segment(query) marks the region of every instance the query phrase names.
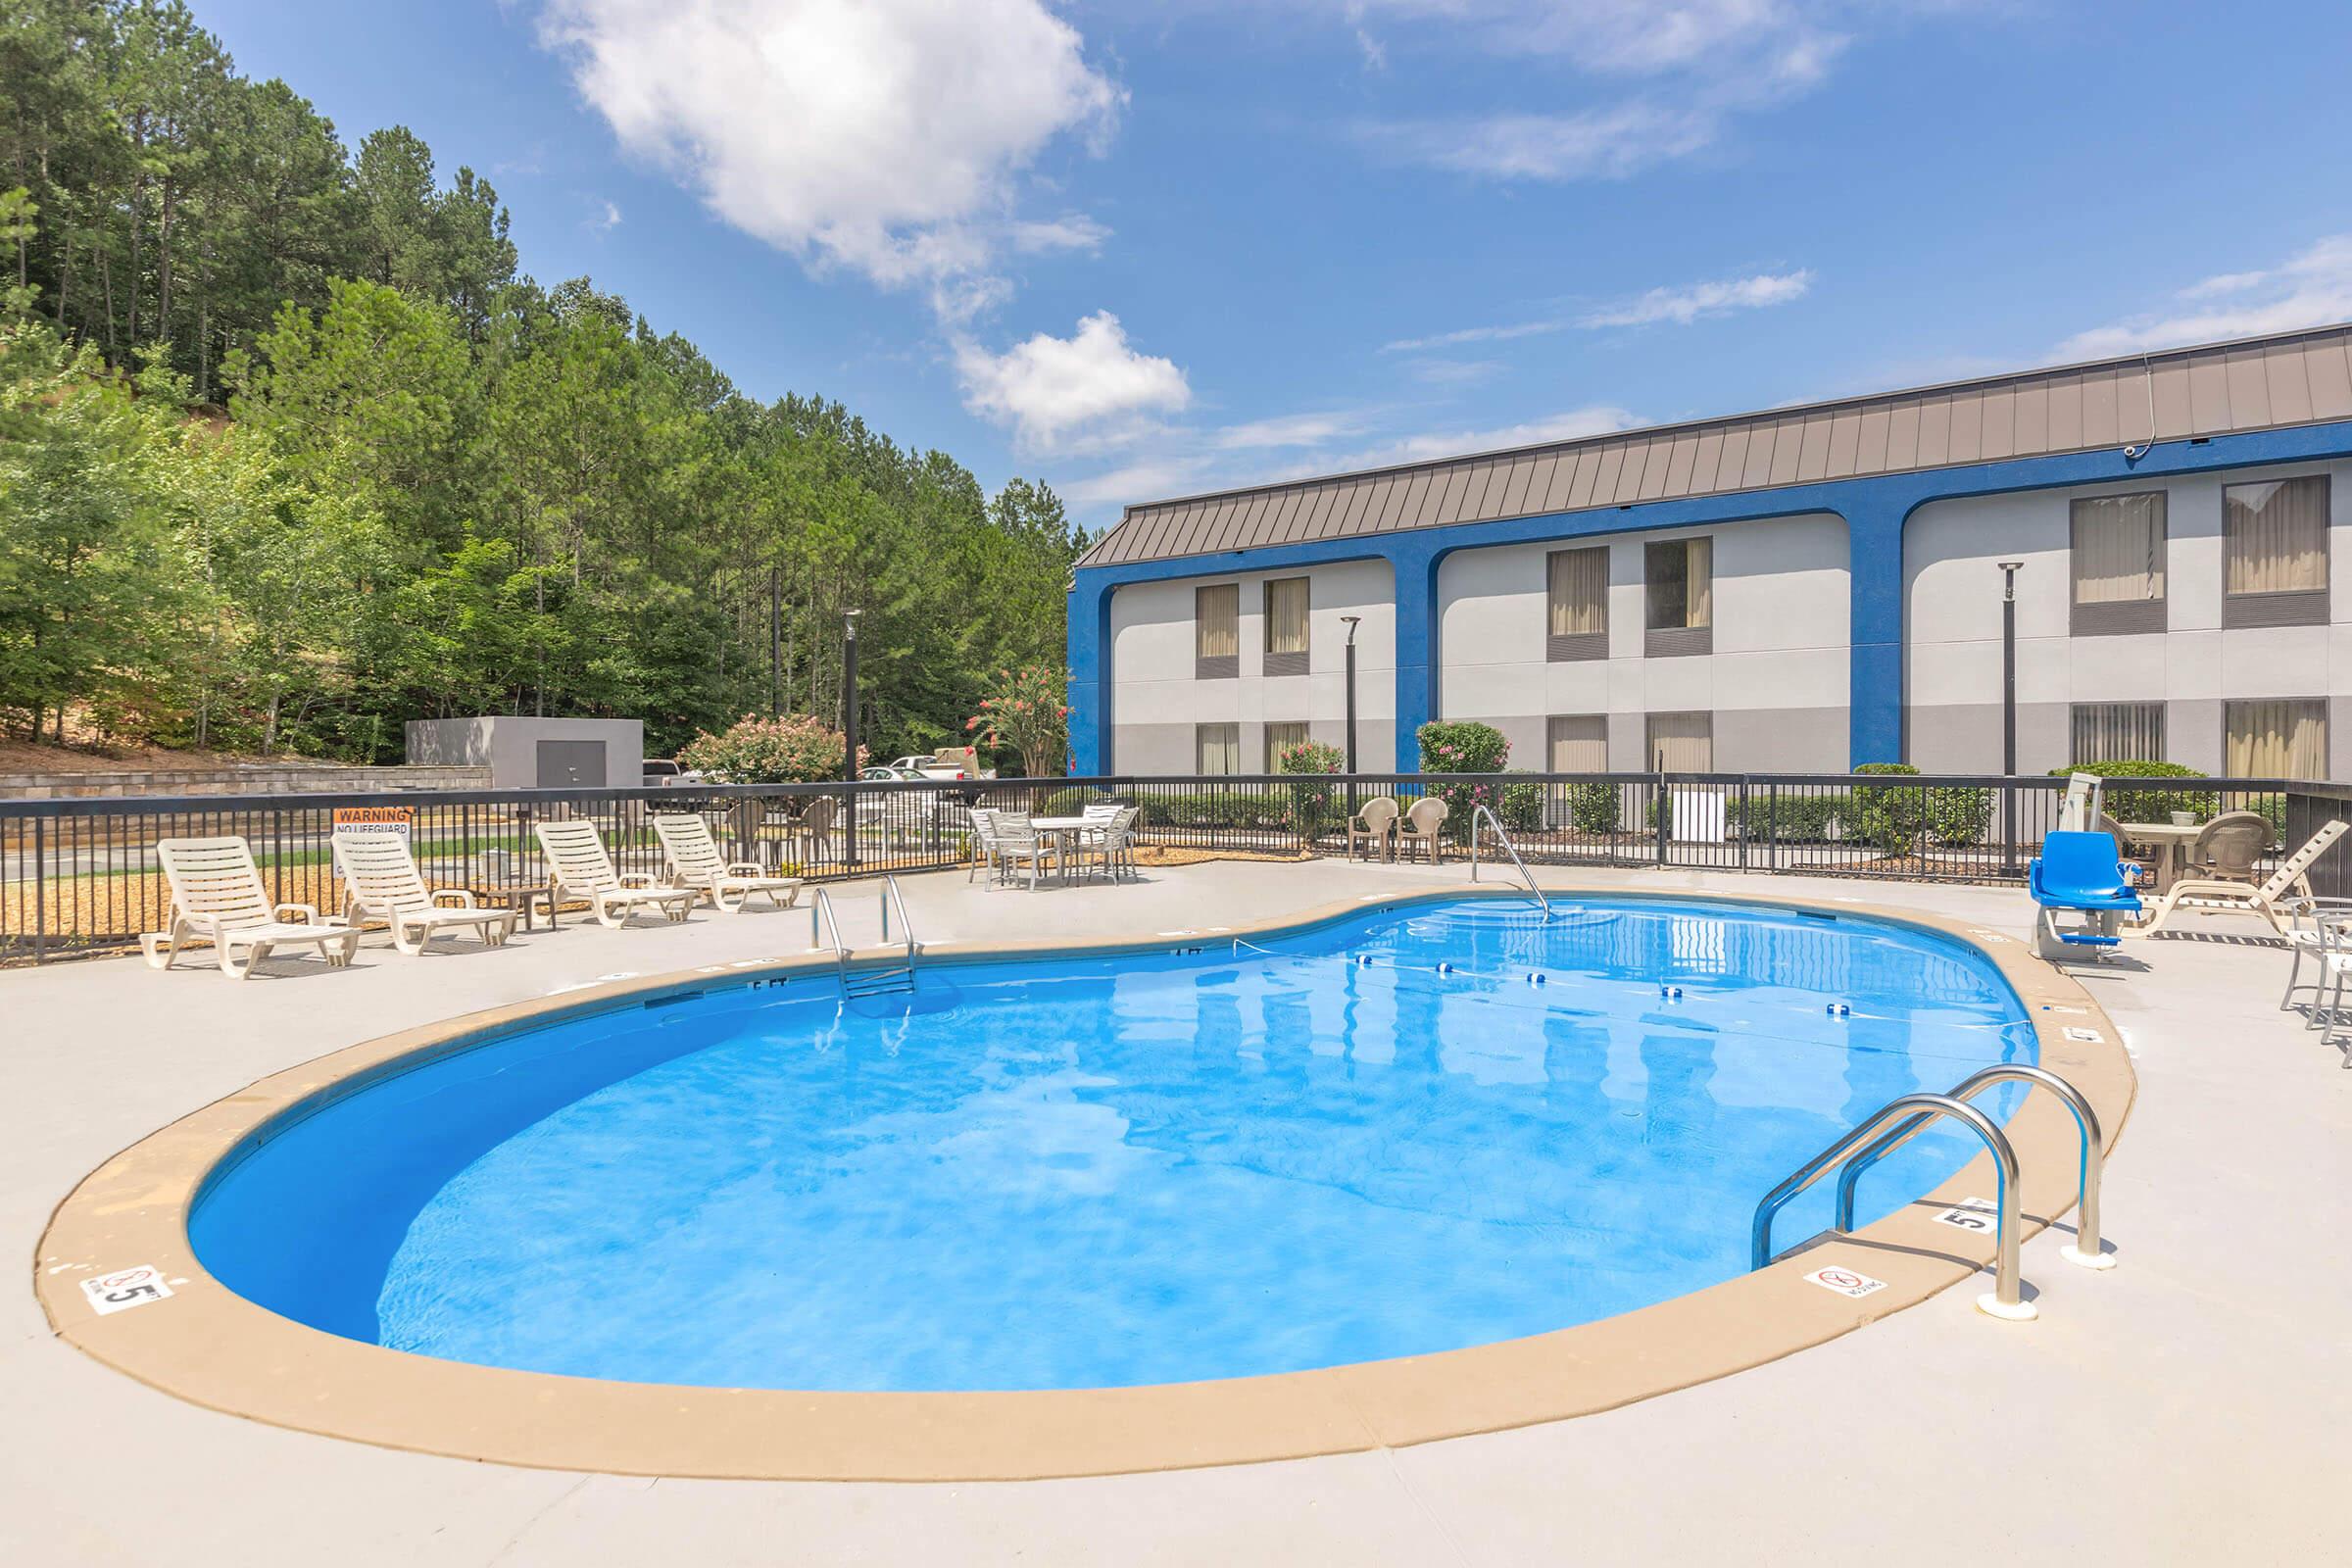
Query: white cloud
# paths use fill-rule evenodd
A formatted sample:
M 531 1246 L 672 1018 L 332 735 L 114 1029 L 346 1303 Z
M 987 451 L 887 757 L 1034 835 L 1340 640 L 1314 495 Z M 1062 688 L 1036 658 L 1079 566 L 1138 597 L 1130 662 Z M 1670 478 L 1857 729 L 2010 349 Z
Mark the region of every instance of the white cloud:
M 2177 295 L 2188 308 L 2147 313 L 2074 335 L 2057 346 L 2054 357 L 2062 361 L 2098 358 L 2187 344 L 2256 336 L 2352 320 L 2352 233 L 2323 238 L 2273 270 L 2222 274 L 2189 286 Z
M 1579 314 L 1511 323 L 1475 326 L 1420 337 L 1394 340 L 1382 345 L 1382 352 L 1411 352 L 1471 344 L 1507 341 L 1567 330 L 1634 326 L 1665 322 L 1686 325 L 1702 318 L 1788 303 L 1806 295 L 1814 275 L 1808 269 L 1783 273 L 1759 273 L 1747 277 L 1651 289 L 1627 301 Z
M 600 216 L 591 220 L 591 226 L 599 229 L 608 231 L 620 225 L 623 220 L 621 212 L 615 203 L 608 199 L 601 202 L 602 211 Z
M 1364 415 L 1335 412 L 1290 415 L 1227 426 L 1215 432 L 1211 443 L 1220 450 L 1233 451 L 1322 446 L 1336 439 L 1356 434 L 1366 426 Z
M 1705 111 L 1669 109 L 1638 103 L 1564 115 L 1510 114 L 1470 120 L 1417 121 L 1367 125 L 1358 132 L 1368 144 L 1402 161 L 1503 179 L 1562 180 L 1628 177 L 1664 162 L 1693 154 L 1715 140 L 1719 117 Z
M 1335 466 L 1341 471 L 1455 457 L 1584 438 L 1629 428 L 1638 422 L 1630 412 L 1614 406 L 1593 405 L 1567 411 L 1540 419 L 1499 427 L 1420 432 L 1342 457 Z
M 1577 319 L 1585 327 L 1636 326 L 1663 322 L 1689 324 L 1704 317 L 1714 317 L 1740 310 L 1770 307 L 1799 299 L 1808 291 L 1813 274 L 1808 269 L 1785 273 L 1762 273 L 1742 278 L 1698 283 L 1685 286 L 1652 288 L 1629 302 L 1588 313 Z
M 1466 31 L 1488 49 L 1514 56 L 1541 54 L 1562 57 L 1587 70 L 1631 76 L 1737 65 L 1740 70 L 1812 77 L 1845 41 L 1838 16 L 1850 8 L 1832 0 L 1346 0 L 1352 15 L 1427 23 Z
M 1081 318 L 1070 338 L 1058 338 L 1040 332 L 998 355 L 965 338 L 956 344 L 956 361 L 967 410 L 1012 428 L 1017 443 L 1030 451 L 1100 450 L 1126 442 L 1149 426 L 1152 416 L 1178 413 L 1188 406 L 1192 396 L 1185 373 L 1169 359 L 1142 354 L 1132 347 L 1117 318 L 1106 311 Z
M 1040 0 L 546 0 L 540 37 L 569 61 L 577 87 L 628 150 L 677 172 L 724 220 L 814 266 L 845 265 L 884 284 L 941 284 L 982 273 L 1001 248 L 1092 248 L 1102 232 L 1082 219 L 1024 224 L 1016 219 L 1020 174 L 1051 145 L 1067 136 L 1102 144 L 1125 95 L 1086 60 L 1080 33 Z M 956 285 L 944 309 L 969 306 L 973 290 Z

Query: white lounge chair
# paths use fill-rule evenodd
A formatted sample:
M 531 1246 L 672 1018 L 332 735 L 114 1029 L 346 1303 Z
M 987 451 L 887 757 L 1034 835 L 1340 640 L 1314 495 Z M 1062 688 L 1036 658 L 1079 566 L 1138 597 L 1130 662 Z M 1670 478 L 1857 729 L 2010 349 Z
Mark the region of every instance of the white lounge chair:
M 593 822 L 584 818 L 534 822 L 533 829 L 548 863 L 557 898 L 580 898 L 589 904 L 597 920 L 610 928 L 620 929 L 635 909 L 650 906 L 674 922 L 682 922 L 702 896 L 698 889 L 660 886 L 650 875 L 640 873 L 618 874 Z
M 163 932 L 141 934 L 140 946 L 147 964 L 156 969 L 170 969 L 180 947 L 201 940 L 212 944 L 221 971 L 240 981 L 276 947 L 315 946 L 331 968 L 348 965 L 361 934 L 355 926 L 323 920 L 312 905 L 272 902 L 263 883 L 248 844 L 241 836 L 204 839 L 165 839 L 156 844 L 157 856 L 169 886 L 171 900 Z M 304 917 L 298 922 L 284 918 L 292 911 Z
M 1029 888 L 1033 893 L 1037 888 L 1041 866 L 1048 858 L 1055 858 L 1058 869 L 1057 846 L 1038 831 L 1029 812 L 1001 810 L 993 813 L 991 827 L 991 848 L 1004 880 L 1008 882 L 1017 876 L 1022 862 L 1027 861 Z
M 2235 912 L 2254 914 L 2268 921 L 2275 932 L 2290 941 L 2299 952 L 2318 946 L 2316 934 L 2307 940 L 2294 935 L 2298 928 L 2291 906 L 2290 891 L 2309 899 L 2307 874 L 2314 861 L 2348 831 L 2346 821 L 2329 820 L 2261 884 L 2219 878 L 2185 878 L 2175 883 L 2155 905 L 2138 932 L 2150 936 L 2162 929 L 2176 911 L 2185 908 L 2207 913 Z
M 803 884 L 800 878 L 772 876 L 757 861 L 725 862 L 707 822 L 701 816 L 678 813 L 653 814 L 651 822 L 663 848 L 672 883 L 707 896 L 715 907 L 726 913 L 742 912 L 753 896 L 764 896 L 773 908 L 792 906 Z
M 479 906 L 472 892 L 463 889 L 429 890 L 424 884 L 406 841 L 392 833 L 353 834 L 336 840 L 334 853 L 346 889 L 344 920 L 355 926 L 368 917 L 385 921 L 396 951 L 420 956 L 436 934 L 469 929 L 486 946 L 503 946 L 520 917 L 515 909 Z

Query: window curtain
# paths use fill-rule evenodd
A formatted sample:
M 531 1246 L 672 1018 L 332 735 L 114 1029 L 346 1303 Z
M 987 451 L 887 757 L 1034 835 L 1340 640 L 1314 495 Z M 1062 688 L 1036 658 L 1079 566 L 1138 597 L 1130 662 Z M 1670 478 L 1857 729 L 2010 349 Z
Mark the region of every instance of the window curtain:
M 2165 761 L 2165 709 L 2162 703 L 2076 705 L 2072 710 L 2071 760 L 2077 764 L 2125 760 Z
M 1662 752 L 1667 772 L 1705 772 L 1712 771 L 1711 713 L 1650 714 L 1647 723 L 1647 747 L 1642 762 L 1644 769 L 1654 765 Z
M 1597 633 L 1607 630 L 1608 550 L 1604 547 L 1552 552 L 1548 561 L 1549 633 L 1554 636 Z
M 2236 594 L 2322 590 L 2327 587 L 2328 487 L 2325 477 L 2313 477 L 2229 486 L 2224 489 L 2227 592 Z
M 1688 596 L 1687 625 L 1695 627 L 1712 625 L 1712 538 L 1708 536 L 1686 540 Z
M 1239 769 L 1239 725 L 1232 723 L 1198 725 L 1196 731 L 1197 759 L 1197 772 L 1203 775 L 1237 773 Z
M 2229 703 L 2227 710 L 2226 774 L 2235 777 L 2278 777 L 2313 780 L 2327 777 L 2328 756 L 2326 705 L 2323 700 L 2290 699 Z
M 1607 771 L 1607 748 L 1606 719 L 1601 715 L 1551 716 L 1547 726 L 1547 770 L 1556 773 L 1591 773 Z
M 1224 584 L 1197 589 L 1196 599 L 1197 655 L 1201 658 L 1238 658 L 1239 584 Z
M 1273 654 L 1305 654 L 1308 649 L 1308 578 L 1271 579 L 1264 585 L 1265 632 L 1265 652 Z
M 1264 729 L 1264 754 L 1262 771 L 1272 773 L 1279 771 L 1279 763 L 1284 751 L 1311 740 L 1309 724 L 1303 721 L 1269 722 Z
M 2166 519 L 2163 494 L 2084 498 L 2073 503 L 2072 554 L 2075 599 L 2077 604 L 2104 604 L 2162 600 L 2165 595 Z
M 1712 537 L 1690 539 L 1653 542 L 1645 548 L 1645 574 L 1647 578 L 1647 626 L 1653 630 L 1712 626 Z

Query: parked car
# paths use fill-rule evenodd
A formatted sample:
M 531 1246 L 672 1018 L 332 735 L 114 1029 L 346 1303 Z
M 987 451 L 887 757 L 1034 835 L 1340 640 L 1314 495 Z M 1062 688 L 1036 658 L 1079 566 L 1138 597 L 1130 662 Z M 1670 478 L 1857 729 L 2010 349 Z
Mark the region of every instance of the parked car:
M 684 787 L 705 783 L 704 775 L 698 770 L 685 767 L 675 760 L 646 759 L 643 763 L 643 786 L 650 788 Z
M 995 777 L 995 770 L 982 767 L 975 749 L 959 748 L 937 754 L 919 754 L 901 758 L 888 765 L 894 768 L 910 770 L 928 779 L 950 781 Z
M 889 764 L 869 765 L 859 773 L 860 780 L 883 782 L 929 782 L 933 777 L 903 760 Z

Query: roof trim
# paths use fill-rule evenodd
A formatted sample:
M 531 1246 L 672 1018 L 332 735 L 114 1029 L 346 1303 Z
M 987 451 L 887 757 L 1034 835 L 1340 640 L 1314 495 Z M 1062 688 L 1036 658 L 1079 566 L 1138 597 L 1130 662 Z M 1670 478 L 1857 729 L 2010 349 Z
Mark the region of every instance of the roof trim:
M 2177 438 L 2170 425 L 2200 431 L 2212 423 L 2201 409 L 2165 409 L 2173 391 L 2152 379 L 2160 370 L 2223 369 L 2223 361 L 2247 351 L 2272 353 L 2352 334 L 2352 321 L 2291 331 L 2068 363 L 1809 403 L 1791 404 L 1584 436 L 1188 494 L 1128 505 L 1118 523 L 1089 550 L 1079 565 L 1173 559 L 1233 548 L 1181 537 L 1198 527 L 1166 526 L 1194 507 L 1238 522 L 1247 512 L 1236 503 L 1462 469 L 1504 469 L 1523 461 L 1617 448 L 1629 457 L 1635 449 L 1657 454 L 1637 485 L 1641 498 L 1776 487 L 1819 474 L 1830 454 L 1854 464 L 1861 422 L 1906 405 L 1948 405 L 1953 398 L 2024 393 L 2032 397 L 2066 379 L 2146 371 L 2157 407 L 2153 431 L 2144 411 L 2120 406 L 2113 411 L 2114 440 L 2092 440 L 2088 420 L 2076 420 L 2077 439 L 2065 440 L 2054 420 L 2028 442 L 2005 416 L 1998 452 L 1972 429 L 1965 443 L 1972 455 L 1957 456 L 1940 433 L 1933 449 L 1900 463 L 1878 460 L 1861 466 L 1875 472 L 1909 471 L 2050 452 L 2084 450 L 2136 440 Z M 1756 482 L 1743 473 L 1734 482 L 1696 483 L 1683 440 L 1694 447 L 1710 434 L 1771 426 L 1803 441 L 1800 469 L 1793 479 L 1769 471 Z M 1530 488 L 1517 507 L 1494 514 L 1496 494 L 1487 494 L 1479 514 L 1526 515 L 1582 509 L 1555 481 L 1546 495 Z M 1381 520 L 1400 508 L 1394 500 L 1341 530 L 1350 534 L 1407 531 L 1450 521 L 1430 512 L 1418 522 Z M 2271 409 L 2245 425 L 2219 420 L 2219 429 L 2273 428 L 2332 416 L 2311 411 L 2308 400 L 2297 416 L 2273 419 Z M 1102 563 L 1108 546 L 1144 522 L 1162 525 L 1143 548 Z M 1259 516 L 1247 531 L 1250 546 L 1282 542 L 1283 520 Z M 1773 467 L 1797 463 L 1799 450 L 1792 446 Z M 1613 504 L 1594 493 L 1582 506 Z M 1614 475 L 1604 489 L 1621 502 Z M 1853 421 L 1852 435 L 1836 427 L 1839 420 Z M 2042 404 L 2034 403 L 2034 421 L 2043 419 Z M 1802 440 L 1815 424 L 1819 435 Z

